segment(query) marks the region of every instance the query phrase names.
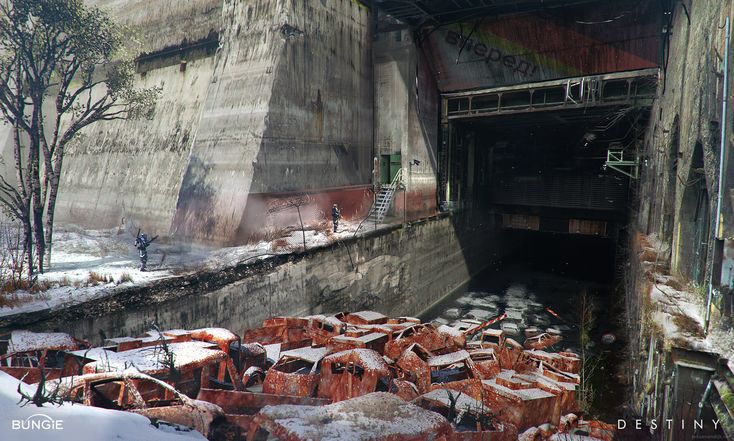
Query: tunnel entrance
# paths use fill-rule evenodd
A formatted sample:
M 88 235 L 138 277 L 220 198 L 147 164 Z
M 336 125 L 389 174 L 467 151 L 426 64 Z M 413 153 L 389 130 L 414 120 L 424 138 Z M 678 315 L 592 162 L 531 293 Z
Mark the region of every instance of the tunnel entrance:
M 651 100 L 655 90 L 656 77 L 646 70 L 604 76 L 566 79 L 542 83 L 443 95 L 441 171 L 443 207 L 464 211 L 474 219 L 489 219 L 499 232 L 499 259 L 462 289 L 427 313 L 425 318 L 447 325 L 466 318 L 480 320 L 506 312 L 508 317 L 496 326 L 521 343 L 532 332 L 562 333 L 563 339 L 553 350 L 570 350 L 581 355 L 586 369 L 578 397 L 582 410 L 608 419 L 621 418 L 625 394 L 620 368 L 624 366 L 625 336 L 618 318 L 624 315 L 622 297 L 617 290 L 629 211 L 636 185 L 642 137 L 648 123 Z
M 443 136 L 440 170 L 440 197 L 444 206 L 484 213 L 503 228 L 615 238 L 619 227 L 625 224 L 631 181 L 636 180 L 639 163 L 638 152 L 655 89 L 656 76 L 648 70 L 642 70 L 601 76 L 565 79 L 540 83 L 443 95 Z

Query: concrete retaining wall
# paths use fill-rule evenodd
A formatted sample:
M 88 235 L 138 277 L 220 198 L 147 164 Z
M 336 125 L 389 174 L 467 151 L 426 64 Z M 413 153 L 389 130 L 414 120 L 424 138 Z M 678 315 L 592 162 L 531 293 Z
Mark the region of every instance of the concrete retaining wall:
M 148 329 L 153 321 L 164 328 L 222 326 L 239 333 L 248 328 L 259 326 L 265 318 L 275 315 L 295 315 L 371 309 L 393 316 L 419 314 L 461 286 L 495 259 L 495 233 L 490 229 L 466 231 L 461 218 L 447 216 L 402 227 L 378 231 L 344 243 L 310 251 L 301 255 L 285 255 L 254 263 L 239 265 L 217 273 L 204 273 L 162 282 L 150 287 L 127 290 L 111 297 L 51 313 L 36 313 L 0 319 L 0 330 L 20 327 L 38 330 L 59 330 L 100 343 L 102 336 L 109 337 L 140 334 Z

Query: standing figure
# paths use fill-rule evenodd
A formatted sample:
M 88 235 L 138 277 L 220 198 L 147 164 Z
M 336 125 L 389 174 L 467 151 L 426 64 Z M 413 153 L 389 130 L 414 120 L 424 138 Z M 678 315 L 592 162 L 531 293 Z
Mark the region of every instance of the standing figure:
M 139 231 L 135 241 L 135 246 L 139 251 L 139 255 L 141 263 L 140 268 L 140 272 L 145 272 L 148 258 L 147 248 L 158 236 L 153 237 L 152 239 L 148 239 L 147 235 L 143 232 L 141 235 Z
M 333 232 L 336 233 L 338 228 L 339 219 L 341 218 L 341 213 L 337 206 L 337 204 L 333 204 L 332 211 L 333 228 Z

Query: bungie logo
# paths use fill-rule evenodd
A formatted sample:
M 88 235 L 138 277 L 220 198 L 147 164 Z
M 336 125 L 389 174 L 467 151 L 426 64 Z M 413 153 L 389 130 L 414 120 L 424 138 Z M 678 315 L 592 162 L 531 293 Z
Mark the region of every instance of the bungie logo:
M 28 417 L 24 420 L 16 420 L 18 419 L 11 420 L 11 426 L 12 430 L 40 430 L 44 431 L 49 430 L 63 430 L 63 420 L 56 420 L 45 414 L 35 414 Z

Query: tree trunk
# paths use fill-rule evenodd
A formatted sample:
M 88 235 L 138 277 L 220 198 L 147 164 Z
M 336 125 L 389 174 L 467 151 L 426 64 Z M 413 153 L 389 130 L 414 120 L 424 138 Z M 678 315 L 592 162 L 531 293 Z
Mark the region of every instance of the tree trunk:
M 35 263 L 33 255 L 33 238 L 29 215 L 20 221 L 22 221 L 23 231 L 23 242 L 24 252 L 26 256 L 27 261 L 27 265 L 28 279 L 32 281 L 34 274 L 34 265 Z
M 33 230 L 37 252 L 37 271 L 42 274 L 44 271 L 45 245 L 45 240 L 43 222 L 43 206 L 36 200 L 40 201 L 40 193 L 36 197 L 34 194 L 33 209 Z
M 23 159 L 21 146 L 20 129 L 16 126 L 13 131 L 14 133 L 14 154 L 18 192 L 22 198 L 22 206 L 18 208 L 22 215 L 20 219 L 23 230 L 23 252 L 27 260 L 27 265 L 28 279 L 32 280 L 34 273 L 33 241 L 30 212 L 30 199 L 28 195 L 29 186 L 28 174 L 24 175 Z
M 51 264 L 52 243 L 53 237 L 53 227 L 55 207 L 60 179 L 59 180 L 60 173 L 54 173 L 50 180 L 50 185 L 46 209 L 45 232 L 46 258 L 46 268 L 50 268 Z M 60 163 L 59 165 L 59 172 L 60 170 Z
M 300 210 L 300 206 L 296 206 L 298 214 L 301 227 L 303 242 L 303 248 L 304 252 L 305 252 L 307 248 L 306 243 L 305 232 L 303 223 Z
M 45 239 L 43 226 L 44 204 L 41 198 L 40 163 L 39 165 L 40 154 L 39 137 L 31 135 L 31 140 L 28 147 L 29 150 L 28 155 L 31 168 L 31 172 L 29 177 L 31 186 L 31 205 L 33 233 L 37 252 L 38 273 L 43 273 L 44 265 Z

